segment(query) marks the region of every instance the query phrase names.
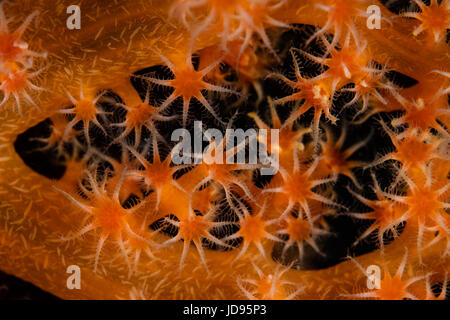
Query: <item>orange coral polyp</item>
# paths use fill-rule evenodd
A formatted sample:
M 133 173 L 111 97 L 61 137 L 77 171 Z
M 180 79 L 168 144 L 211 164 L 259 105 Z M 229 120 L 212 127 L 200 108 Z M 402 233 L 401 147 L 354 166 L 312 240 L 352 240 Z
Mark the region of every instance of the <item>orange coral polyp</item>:
M 343 152 L 339 149 L 335 147 L 331 146 L 327 146 L 327 148 L 324 148 L 323 151 L 324 160 L 326 164 L 329 168 L 331 173 L 332 172 L 345 173 L 349 170 L 347 160 Z
M 92 204 L 92 216 L 94 217 L 93 224 L 96 227 L 101 228 L 103 233 L 114 235 L 118 235 L 124 230 L 126 222 L 126 218 L 127 213 L 125 209 L 121 206 L 119 202 L 109 198 L 100 198 Z
M 294 122 L 292 121 L 293 117 L 288 118 L 285 123 L 282 124 L 277 112 L 274 103 L 269 105 L 271 113 L 271 125 L 266 124 L 254 111 L 247 115 L 254 120 L 258 128 L 267 130 L 272 129 L 279 129 L 278 134 L 278 142 L 272 145 L 272 134 L 267 134 L 267 141 L 262 142 L 267 145 L 267 150 L 276 150 L 279 156 L 280 160 L 284 165 L 284 167 L 289 168 L 292 164 L 292 155 L 300 153 L 299 158 L 301 158 L 305 155 L 300 154 L 305 150 L 305 146 L 302 142 L 303 136 L 311 132 L 311 128 L 294 128 Z
M 432 155 L 433 145 L 429 143 L 425 143 L 417 137 L 412 137 L 410 138 L 406 138 L 398 143 L 397 143 L 396 147 L 396 151 L 392 157 L 397 160 L 403 164 L 408 165 L 416 165 L 424 163 L 431 159 L 432 159 Z
M 0 32 L 0 56 L 2 61 L 11 61 L 18 60 L 18 59 L 23 51 L 23 50 L 20 46 L 16 45 L 15 44 L 17 40 L 17 37 L 13 34 L 8 33 L 4 32 Z
M 148 120 L 153 115 L 155 111 L 155 107 L 152 106 L 148 104 L 143 103 L 138 105 L 137 105 L 130 108 L 127 113 L 126 117 L 127 125 L 133 128 L 140 127 L 144 126 L 144 125 Z
M 422 33 L 426 32 L 429 38 L 433 40 L 436 44 L 441 41 L 445 41 L 445 36 L 446 32 L 450 27 L 450 16 L 449 5 L 448 1 L 444 0 L 440 3 L 436 0 L 431 0 L 431 4 L 427 6 L 422 0 L 413 0 L 419 7 L 421 12 L 416 13 L 408 12 L 401 14 L 406 17 L 411 17 L 416 19 L 420 21 L 419 26 L 414 29 L 413 34 L 416 37 Z
M 192 98 L 196 98 L 200 96 L 202 90 L 206 89 L 205 83 L 203 80 L 204 75 L 196 70 L 188 68 L 184 68 L 176 71 L 175 78 L 171 81 L 171 85 L 175 90 L 175 95 L 180 96 L 184 99 L 190 100 Z
M 423 186 L 413 190 L 411 194 L 405 199 L 404 203 L 409 207 L 409 211 L 410 215 L 416 217 L 420 219 L 420 221 L 425 221 L 431 218 L 432 220 L 439 221 L 439 216 L 444 214 L 445 203 L 442 197 L 442 190 L 436 190 L 429 186 Z
M 367 58 L 356 51 L 356 48 L 351 48 L 345 47 L 340 50 L 332 50 L 330 53 L 331 57 L 325 61 L 325 65 L 330 68 L 325 72 L 337 78 L 344 79 L 350 79 L 356 75 L 361 74 L 368 63 Z
M 29 76 L 25 69 L 22 71 L 18 71 L 10 73 L 8 73 L 8 75 L 4 80 L 1 87 L 1 90 L 10 94 L 15 93 L 19 94 L 24 92 L 26 87 L 27 87 L 27 83 L 29 79 Z
M 381 300 L 402 300 L 407 297 L 407 290 L 406 292 L 407 284 L 398 276 L 392 277 L 388 274 L 386 274 L 384 279 L 381 280 L 380 289 L 377 290 L 377 297 Z
M 313 193 L 311 190 L 314 185 L 310 178 L 301 172 L 296 172 L 290 176 L 285 182 L 284 180 L 283 190 L 288 196 L 289 198 L 293 199 L 297 202 L 301 203 L 305 203 L 308 199 L 312 197 Z
M 8 101 L 11 96 L 13 96 L 15 101 L 18 112 L 21 113 L 22 111 L 22 105 L 21 100 L 22 98 L 28 103 L 39 109 L 39 107 L 33 100 L 28 92 L 30 90 L 43 91 L 44 89 L 35 85 L 30 81 L 34 78 L 40 73 L 40 71 L 30 72 L 27 68 L 21 69 L 17 63 L 13 63 L 8 65 L 11 66 L 9 71 L 4 75 L 0 70 L 0 90 L 3 94 L 3 98 L 0 102 L 0 107 L 4 105 Z
M 323 113 L 331 119 L 335 119 L 330 114 L 331 105 L 330 101 L 331 97 L 331 91 L 329 86 L 323 82 L 319 80 L 319 81 L 299 79 L 299 81 L 295 87 L 299 92 L 295 94 L 294 101 L 299 101 L 304 99 L 305 101 L 302 106 L 295 115 L 299 116 L 307 111 L 313 107 L 315 111 L 315 117 L 316 119 L 320 118 L 321 114 Z
M 18 63 L 29 68 L 32 63 L 32 58 L 40 56 L 45 58 L 47 54 L 38 54 L 28 49 L 29 45 L 21 39 L 28 26 L 38 13 L 37 10 L 27 16 L 19 27 L 14 31 L 10 31 L 8 25 L 11 21 L 5 17 L 5 13 L 3 7 L 4 3 L 0 3 L 0 69 L 3 69 L 5 63 Z
M 289 300 L 298 296 L 305 288 L 296 283 L 289 281 L 283 279 L 283 275 L 288 269 L 281 270 L 278 266 L 272 273 L 266 274 L 255 265 L 254 266 L 257 275 L 257 279 L 238 279 L 238 285 L 246 298 L 253 300 L 257 299 L 266 300 Z
M 97 109 L 96 105 L 91 100 L 85 99 L 83 99 L 78 101 L 75 105 L 74 112 L 81 121 L 89 122 L 94 120 L 98 112 Z
M 268 275 L 266 278 L 260 279 L 257 283 L 256 293 L 258 298 L 262 300 L 282 300 L 288 296 L 284 288 L 278 280 L 272 275 Z
M 368 214 L 369 219 L 375 219 L 374 225 L 378 226 L 380 230 L 386 230 L 395 227 L 395 224 L 399 222 L 401 218 L 406 212 L 405 208 L 399 205 L 393 204 L 391 202 L 384 200 L 386 201 L 380 201 L 373 207 L 373 211 Z
M 151 164 L 146 169 L 144 174 L 144 178 L 148 185 L 152 185 L 156 187 L 162 187 L 169 183 L 173 180 L 173 171 L 165 162 L 161 163 L 155 162 Z
M 405 115 L 401 117 L 401 121 L 408 124 L 409 126 L 420 129 L 425 131 L 429 128 L 435 128 L 438 126 L 436 121 L 443 112 L 440 112 L 439 107 L 439 101 L 435 101 L 434 103 L 427 103 L 421 98 L 413 103 L 410 103 L 406 108 Z M 441 109 L 444 110 L 444 108 Z
M 289 236 L 289 239 L 300 242 L 310 238 L 312 232 L 310 224 L 308 221 L 300 218 L 296 218 L 290 217 L 286 219 L 286 231 Z
M 204 220 L 203 216 L 191 215 L 187 219 L 183 219 L 180 224 L 179 231 L 181 238 L 187 241 L 197 240 L 201 238 L 206 236 L 207 230 L 211 227 L 209 223 Z
M 260 216 L 254 215 L 247 215 L 240 223 L 240 229 L 239 233 L 246 241 L 253 242 L 260 242 L 265 237 L 266 231 L 265 229 L 266 225 L 265 221 L 262 220 Z
M 183 126 L 186 126 L 187 122 L 189 109 L 191 100 L 194 98 L 210 113 L 221 123 L 223 122 L 205 97 L 202 91 L 209 91 L 223 93 L 236 93 L 229 89 L 211 84 L 205 81 L 207 74 L 213 70 L 218 65 L 220 61 L 215 61 L 210 65 L 199 71 L 195 70 L 192 64 L 192 55 L 190 50 L 187 54 L 177 54 L 172 57 L 172 61 L 160 54 L 158 54 L 164 63 L 170 70 L 173 74 L 174 78 L 170 80 L 163 80 L 148 76 L 142 78 L 154 84 L 174 88 L 174 92 L 161 103 L 159 110 L 163 111 L 175 101 L 179 97 L 183 98 Z

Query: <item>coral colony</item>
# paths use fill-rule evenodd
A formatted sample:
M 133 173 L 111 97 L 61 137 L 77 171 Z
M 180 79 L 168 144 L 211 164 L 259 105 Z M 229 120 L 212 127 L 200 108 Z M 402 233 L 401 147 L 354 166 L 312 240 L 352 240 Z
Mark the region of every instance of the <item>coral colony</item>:
M 0 269 L 30 282 L 64 299 L 445 299 L 450 262 L 449 170 L 449 56 L 450 0 L 379 1 L 375 0 L 250 0 L 86 1 L 77 5 L 64 0 L 0 1 Z M 197 310 L 192 304 L 186 312 L 216 314 L 216 309 Z

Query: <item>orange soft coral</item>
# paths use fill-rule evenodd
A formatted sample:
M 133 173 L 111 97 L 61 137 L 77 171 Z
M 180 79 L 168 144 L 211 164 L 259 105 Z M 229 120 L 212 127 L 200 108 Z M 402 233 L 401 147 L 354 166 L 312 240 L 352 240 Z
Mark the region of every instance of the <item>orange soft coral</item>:
M 431 287 L 448 280 L 449 264 L 448 177 L 450 170 L 448 139 L 448 44 L 444 41 L 448 20 L 448 1 L 416 2 L 421 12 L 392 13 L 379 1 L 351 0 L 252 0 L 232 1 L 202 0 L 113 2 L 97 1 L 81 4 L 84 20 L 82 30 L 70 31 L 61 17 L 70 3 L 64 0 L 56 6 L 47 0 L 1 2 L 0 6 L 0 268 L 64 298 L 238 299 L 362 299 L 444 299 L 445 285 L 436 296 Z M 203 122 L 199 150 L 184 156 L 190 163 L 174 163 L 173 130 L 195 131 L 189 118 Z M 68 290 L 64 285 L 67 265 L 80 266 L 84 284 L 82 290 Z M 233 160 L 238 153 L 252 152 L 256 141 L 259 149 L 271 152 L 257 164 Z M 366 25 L 368 5 L 380 6 L 382 29 L 369 29 Z M 379 289 L 364 288 L 368 279 L 367 266 L 379 266 L 382 276 Z M 266 133 L 235 143 L 228 130 L 237 129 Z M 277 155 L 279 171 L 264 176 L 264 160 Z M 207 133 L 217 124 L 221 139 Z M 59 175 L 52 171 L 55 165 L 65 168 Z M 268 130 L 275 130 L 278 135 L 267 135 Z M 341 261 L 348 254 L 351 260 Z

